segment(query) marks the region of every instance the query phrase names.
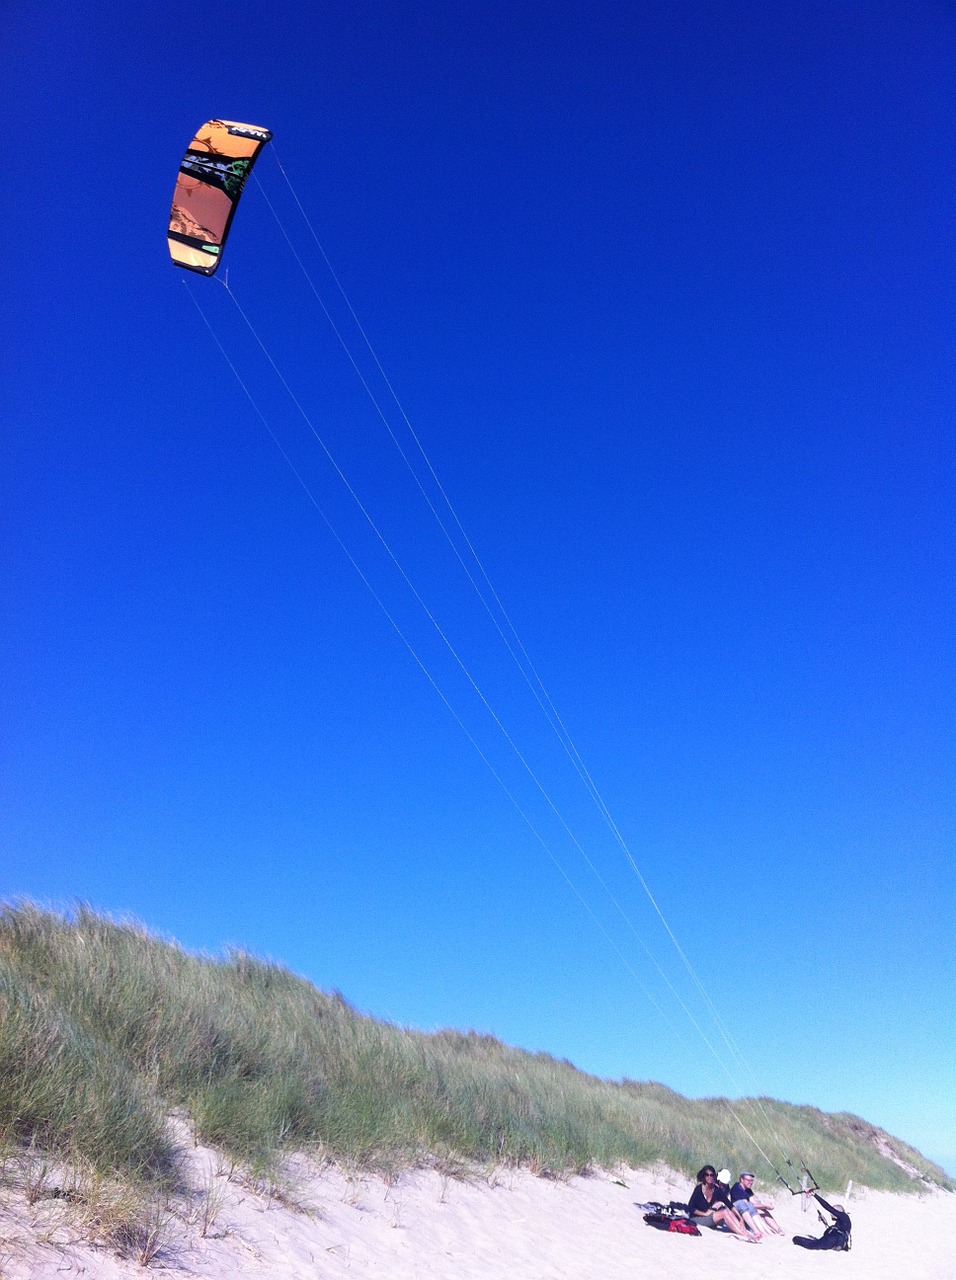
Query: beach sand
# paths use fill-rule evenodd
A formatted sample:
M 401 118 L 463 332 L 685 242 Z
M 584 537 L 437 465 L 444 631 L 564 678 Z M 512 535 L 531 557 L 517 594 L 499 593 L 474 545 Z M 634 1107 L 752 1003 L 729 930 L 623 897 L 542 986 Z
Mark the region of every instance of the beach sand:
M 217 1152 L 190 1145 L 185 1156 L 189 1183 L 198 1190 L 162 1223 L 162 1245 L 149 1271 L 218 1280 L 234 1277 L 424 1280 L 628 1280 L 643 1276 L 672 1280 L 747 1280 L 751 1277 L 839 1276 L 844 1280 L 952 1280 L 956 1275 L 956 1194 L 935 1191 L 918 1197 L 855 1191 L 846 1205 L 854 1225 L 851 1253 L 812 1253 L 793 1246 L 791 1235 L 821 1233 L 814 1208 L 802 1210 L 802 1199 L 758 1189 L 775 1200 L 778 1220 L 787 1234 L 752 1245 L 707 1229 L 698 1237 L 664 1233 L 644 1225 L 639 1202 L 685 1200 L 691 1188 L 686 1179 L 663 1170 L 617 1170 L 558 1182 L 507 1168 L 458 1180 L 432 1170 L 411 1171 L 393 1182 L 293 1160 L 289 1197 L 277 1197 L 228 1175 Z M 41 1199 L 32 1207 L 8 1190 L 0 1207 L 0 1275 L 6 1280 L 82 1276 L 87 1280 L 128 1280 L 145 1275 L 142 1265 L 84 1242 L 69 1224 L 70 1206 L 61 1198 Z M 219 1212 L 204 1237 L 201 1233 L 203 1187 L 210 1188 Z M 844 1193 L 825 1188 L 828 1200 L 842 1202 Z

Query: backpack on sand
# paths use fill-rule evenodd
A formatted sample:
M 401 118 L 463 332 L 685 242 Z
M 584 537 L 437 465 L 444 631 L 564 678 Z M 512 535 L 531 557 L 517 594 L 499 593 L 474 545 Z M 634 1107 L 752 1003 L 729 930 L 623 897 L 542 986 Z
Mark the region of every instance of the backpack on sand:
M 701 1234 L 698 1227 L 685 1217 L 678 1217 L 666 1212 L 650 1212 L 643 1215 L 645 1223 L 658 1229 L 670 1232 L 699 1236 Z

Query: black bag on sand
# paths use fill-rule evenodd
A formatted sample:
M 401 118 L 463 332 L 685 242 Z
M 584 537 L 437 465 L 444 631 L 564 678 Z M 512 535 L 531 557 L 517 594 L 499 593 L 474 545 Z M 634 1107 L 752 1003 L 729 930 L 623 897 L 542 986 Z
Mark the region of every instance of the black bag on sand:
M 679 1217 L 667 1212 L 650 1212 L 643 1215 L 645 1223 L 661 1230 L 677 1233 L 693 1235 L 701 1235 L 698 1227 L 685 1217 Z

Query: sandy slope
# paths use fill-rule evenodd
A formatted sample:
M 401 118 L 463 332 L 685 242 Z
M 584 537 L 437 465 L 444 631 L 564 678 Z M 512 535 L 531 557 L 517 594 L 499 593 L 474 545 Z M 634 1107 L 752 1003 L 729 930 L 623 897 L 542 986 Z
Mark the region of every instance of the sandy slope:
M 618 1171 L 559 1183 L 508 1170 L 468 1181 L 451 1180 L 434 1171 L 415 1171 L 391 1185 L 373 1177 L 352 1178 L 337 1168 L 321 1170 L 302 1159 L 293 1164 L 299 1210 L 228 1178 L 215 1152 L 190 1147 L 186 1161 L 192 1186 L 211 1186 L 220 1211 L 204 1239 L 200 1234 L 201 1190 L 164 1224 L 165 1243 L 151 1269 L 169 1276 L 243 1277 L 411 1280 L 632 1280 L 640 1276 L 678 1280 L 739 1280 L 767 1276 L 782 1278 L 838 1274 L 844 1280 L 952 1280 L 956 1275 L 956 1194 L 936 1193 L 918 1198 L 876 1193 L 855 1194 L 847 1206 L 855 1222 L 852 1253 L 809 1253 L 791 1245 L 791 1234 L 819 1234 L 815 1212 L 802 1212 L 801 1201 L 777 1196 L 778 1220 L 788 1233 L 753 1246 L 707 1230 L 699 1238 L 665 1234 L 645 1226 L 636 1202 L 687 1198 L 688 1182 L 665 1171 Z M 0 1212 L 0 1273 L 5 1280 L 81 1276 L 91 1280 L 143 1277 L 143 1267 L 80 1242 L 63 1217 L 69 1210 L 61 1199 L 45 1200 L 31 1208 L 7 1194 Z

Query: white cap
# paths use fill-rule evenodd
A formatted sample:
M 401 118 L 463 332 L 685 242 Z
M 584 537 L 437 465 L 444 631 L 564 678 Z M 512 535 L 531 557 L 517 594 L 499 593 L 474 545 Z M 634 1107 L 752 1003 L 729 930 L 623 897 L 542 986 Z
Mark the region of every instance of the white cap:
M 718 1173 L 717 1180 L 723 1183 L 729 1183 L 731 1176 L 729 1169 L 721 1169 Z

